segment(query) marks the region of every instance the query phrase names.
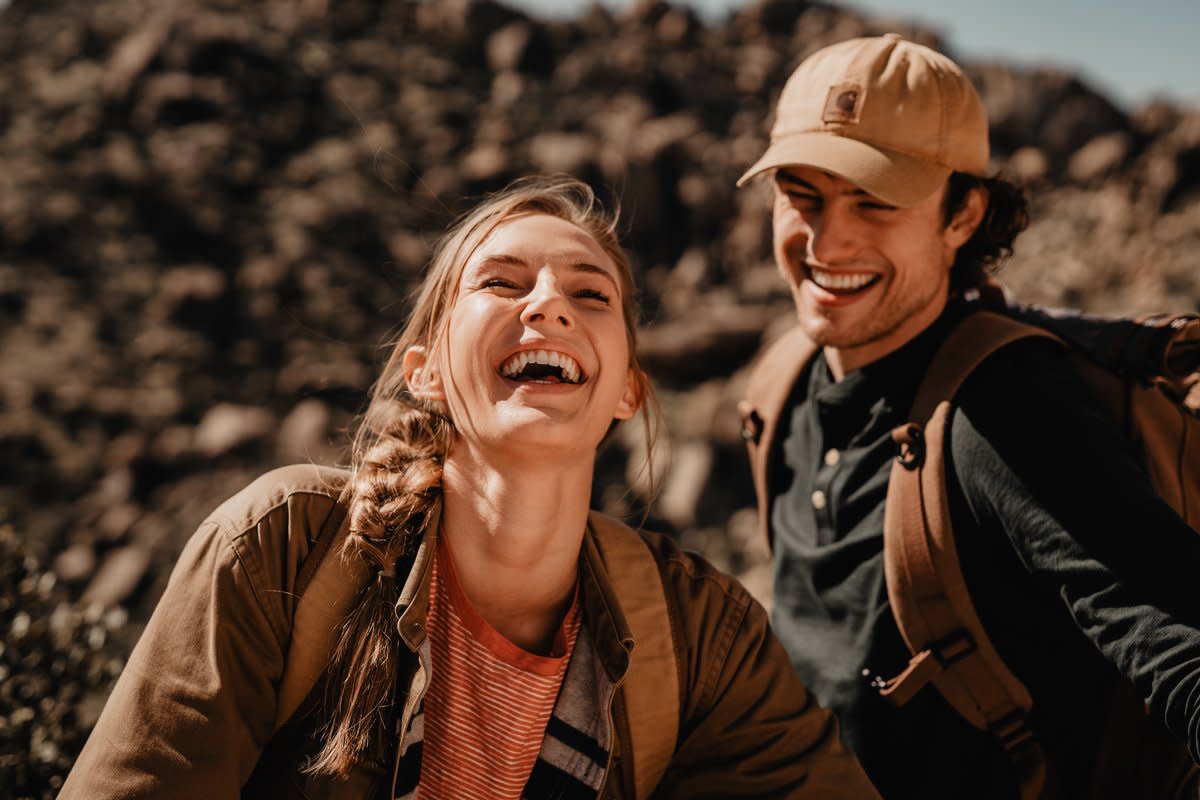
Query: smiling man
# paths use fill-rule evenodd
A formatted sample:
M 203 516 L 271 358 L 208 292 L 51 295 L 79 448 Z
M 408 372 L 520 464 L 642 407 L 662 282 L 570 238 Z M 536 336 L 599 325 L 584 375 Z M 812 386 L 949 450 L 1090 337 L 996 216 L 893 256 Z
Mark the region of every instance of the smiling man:
M 775 588 L 772 622 L 800 674 L 822 703 L 839 713 L 845 738 L 885 797 L 990 798 L 1196 796 L 1195 778 L 1178 741 L 1200 756 L 1200 539 L 1155 493 L 1127 442 L 1079 380 L 1058 345 L 1028 339 L 1000 350 L 972 372 L 957 395 L 946 430 L 945 481 L 957 555 L 971 600 L 998 655 L 1029 692 L 1031 710 L 971 724 L 942 698 L 942 678 L 901 699 L 880 676 L 934 675 L 978 646 L 966 636 L 933 649 L 929 662 L 913 661 L 894 616 L 884 561 L 885 502 L 897 449 L 893 432 L 906 423 L 919 385 L 945 339 L 998 288 L 987 279 L 987 267 L 1007 254 L 1028 218 L 1020 189 L 989 172 L 988 122 L 980 97 L 957 65 L 939 53 L 891 35 L 842 42 L 817 52 L 800 65 L 781 92 L 769 148 L 738 184 L 760 175 L 771 184 L 774 257 L 794 297 L 798 325 L 763 374 L 785 403 L 766 423 L 746 409 L 765 531 L 773 548 Z M 1162 746 L 1150 742 L 1165 727 L 1179 739 Z M 1160 785 L 1151 792 L 1144 780 L 1148 763 Z

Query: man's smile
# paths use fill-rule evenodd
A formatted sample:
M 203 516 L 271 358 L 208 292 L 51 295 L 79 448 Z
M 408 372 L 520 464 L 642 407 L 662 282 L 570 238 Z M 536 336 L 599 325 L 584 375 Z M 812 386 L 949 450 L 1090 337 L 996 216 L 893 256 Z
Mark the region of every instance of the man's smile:
M 809 267 L 807 271 L 814 284 L 827 292 L 840 295 L 847 295 L 855 293 L 877 282 L 881 276 L 875 273 L 846 271 L 832 271 L 814 267 Z

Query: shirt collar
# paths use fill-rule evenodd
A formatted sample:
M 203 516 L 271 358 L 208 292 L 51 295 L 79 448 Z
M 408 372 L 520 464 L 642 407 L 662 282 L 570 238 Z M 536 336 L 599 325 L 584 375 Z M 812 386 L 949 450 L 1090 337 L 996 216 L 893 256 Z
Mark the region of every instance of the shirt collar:
M 810 396 L 822 406 L 841 414 L 855 415 L 855 411 L 866 413 L 882 400 L 890 407 L 908 410 L 912 403 L 916 389 L 938 347 L 957 323 L 970 311 L 968 304 L 952 297 L 941 315 L 925 329 L 899 348 L 884 357 L 846 374 L 841 381 L 835 381 L 830 373 L 823 351 L 818 351 L 810 378 Z

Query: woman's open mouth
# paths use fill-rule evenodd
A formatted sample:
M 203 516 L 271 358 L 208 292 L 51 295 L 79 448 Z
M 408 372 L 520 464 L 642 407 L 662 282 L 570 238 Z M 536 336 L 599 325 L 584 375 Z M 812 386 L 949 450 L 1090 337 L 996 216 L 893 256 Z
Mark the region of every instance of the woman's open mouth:
M 544 350 L 529 350 L 516 353 L 501 364 L 499 371 L 502 376 L 508 379 L 520 382 L 575 384 L 583 384 L 587 378 L 577 361 L 570 356 L 559 352 Z

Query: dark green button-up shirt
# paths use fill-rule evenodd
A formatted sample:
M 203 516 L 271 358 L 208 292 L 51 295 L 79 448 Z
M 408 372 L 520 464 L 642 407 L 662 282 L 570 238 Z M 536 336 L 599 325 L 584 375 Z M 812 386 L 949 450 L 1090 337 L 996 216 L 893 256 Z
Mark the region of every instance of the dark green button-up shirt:
M 947 476 L 956 540 L 973 601 L 998 651 L 1035 697 L 1034 725 L 1068 793 L 1084 792 L 1092 777 L 1117 665 L 1177 735 L 1188 740 L 1195 758 L 1200 747 L 1200 538 L 1156 497 L 1124 437 L 1088 394 L 1055 346 L 1040 341 L 1014 345 L 989 359 L 964 385 L 948 431 Z M 845 738 L 885 797 L 1013 798 L 1017 792 L 1007 758 L 991 738 L 960 720 L 930 685 L 899 710 L 870 687 L 863 672 L 896 675 L 910 657 L 893 619 L 883 576 L 883 511 L 894 448 L 889 432 L 905 421 L 920 379 L 934 352 L 966 307 L 953 303 L 941 319 L 898 351 L 835 382 L 821 354 L 800 378 L 781 424 L 770 515 L 775 559 L 774 626 L 802 677 L 821 702 L 838 712 Z

